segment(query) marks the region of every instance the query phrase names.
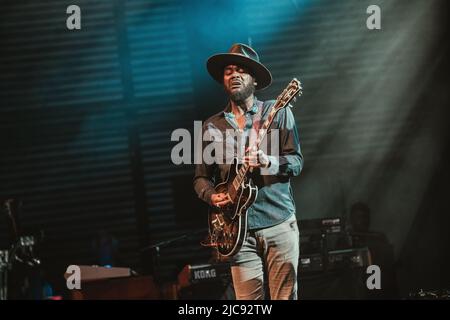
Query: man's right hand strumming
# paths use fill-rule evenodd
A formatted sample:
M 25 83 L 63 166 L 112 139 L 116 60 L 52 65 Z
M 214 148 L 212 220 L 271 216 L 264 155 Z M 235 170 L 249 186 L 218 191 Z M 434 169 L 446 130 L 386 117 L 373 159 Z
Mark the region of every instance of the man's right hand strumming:
M 231 201 L 229 198 L 228 194 L 224 193 L 217 193 L 211 195 L 211 201 L 212 205 L 218 207 L 222 207 L 231 202 Z

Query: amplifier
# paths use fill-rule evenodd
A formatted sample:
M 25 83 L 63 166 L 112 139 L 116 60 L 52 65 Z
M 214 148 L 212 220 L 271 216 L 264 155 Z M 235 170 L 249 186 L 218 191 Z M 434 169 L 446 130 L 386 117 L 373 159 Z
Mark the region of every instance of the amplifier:
M 316 272 L 334 270 L 342 268 L 352 268 L 365 267 L 371 265 L 371 259 L 369 249 L 365 247 L 366 248 L 354 248 L 350 249 L 329 251 L 328 254 L 324 254 L 318 253 L 306 255 L 300 255 L 299 266 L 299 273 L 310 272 Z
M 306 220 L 298 220 L 298 224 L 301 235 L 324 234 L 329 234 L 340 233 L 345 231 L 345 223 L 342 218 L 338 217 L 333 217 L 331 218 L 310 219 Z
M 220 264 L 208 264 L 190 265 L 186 265 L 178 275 L 178 285 L 183 288 L 196 283 L 214 281 L 225 279 L 229 279 L 231 277 L 231 273 L 230 264 L 226 263 L 222 263 Z
M 302 255 L 301 254 L 299 261 L 299 273 L 308 272 L 317 272 L 324 271 L 324 259 L 321 253 L 318 254 Z
M 366 247 L 362 248 L 355 248 L 351 249 L 330 251 L 328 254 L 328 269 L 350 268 L 354 268 L 365 267 L 371 265 L 371 258 L 369 249 Z

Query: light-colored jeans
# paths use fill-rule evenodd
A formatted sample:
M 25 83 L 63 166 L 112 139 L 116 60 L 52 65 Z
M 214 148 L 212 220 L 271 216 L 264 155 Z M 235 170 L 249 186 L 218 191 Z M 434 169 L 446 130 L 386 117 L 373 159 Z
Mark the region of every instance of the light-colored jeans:
M 240 251 L 231 260 L 232 264 L 231 271 L 237 300 L 254 300 L 263 299 L 282 300 L 297 300 L 297 272 L 299 256 L 299 233 L 295 215 L 282 223 L 268 228 L 248 231 L 246 239 Z M 268 296 L 265 287 L 268 287 L 270 296 Z

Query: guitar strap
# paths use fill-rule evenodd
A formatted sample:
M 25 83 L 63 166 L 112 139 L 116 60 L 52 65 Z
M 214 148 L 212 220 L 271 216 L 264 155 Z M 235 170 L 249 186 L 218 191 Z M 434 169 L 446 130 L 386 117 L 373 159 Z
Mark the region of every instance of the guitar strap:
M 246 146 L 247 147 L 249 146 L 250 142 L 254 142 L 258 136 L 259 130 L 262 126 L 263 122 L 262 120 L 263 106 L 263 102 L 258 100 L 257 99 L 257 104 L 258 110 L 253 117 L 252 122 L 252 124 L 249 136 L 247 137 Z
M 258 100 L 257 103 L 258 111 L 255 115 L 252 128 L 258 131 L 261 127 L 263 122 L 262 119 L 263 106 L 263 102 Z

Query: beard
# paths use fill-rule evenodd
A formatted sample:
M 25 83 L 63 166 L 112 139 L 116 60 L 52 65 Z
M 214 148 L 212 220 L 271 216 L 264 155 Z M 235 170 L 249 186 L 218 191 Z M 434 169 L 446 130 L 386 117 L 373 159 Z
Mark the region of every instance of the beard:
M 230 99 L 236 103 L 239 104 L 243 102 L 254 93 L 255 89 L 255 87 L 253 83 L 253 80 L 246 85 L 244 85 L 242 89 L 237 91 L 232 92 L 228 92 Z

